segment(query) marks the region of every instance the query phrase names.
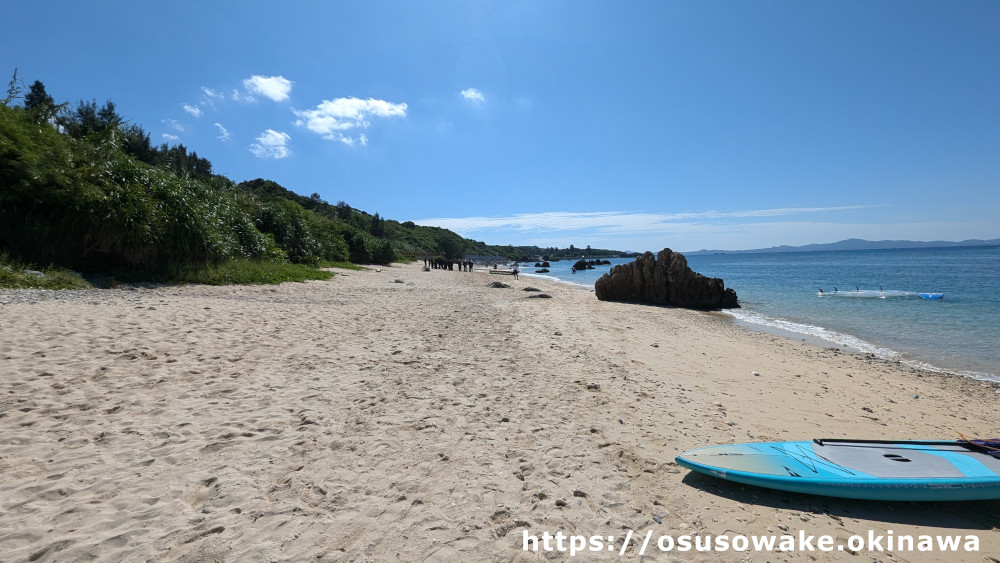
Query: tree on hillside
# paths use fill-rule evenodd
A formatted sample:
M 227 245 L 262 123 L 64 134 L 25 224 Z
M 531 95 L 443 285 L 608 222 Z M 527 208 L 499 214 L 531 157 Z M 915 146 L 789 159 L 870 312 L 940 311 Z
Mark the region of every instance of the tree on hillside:
M 24 98 L 24 106 L 35 123 L 44 123 L 55 117 L 67 104 L 56 105 L 54 99 L 46 91 L 44 84 L 37 80 L 31 85 L 29 93 Z
M 115 105 L 111 100 L 107 100 L 97 113 L 98 122 L 103 129 L 117 128 L 124 123 L 124 119 L 117 113 Z
M 308 208 L 318 212 L 323 209 L 329 206 L 328 202 L 321 197 L 319 193 L 314 192 L 310 195 L 309 200 L 309 204 Z
M 128 124 L 122 127 L 122 148 L 126 153 L 147 164 L 156 164 L 157 150 L 151 145 L 150 136 L 142 127 L 134 124 Z
M 124 121 L 117 112 L 114 103 L 109 100 L 99 109 L 95 100 L 88 102 L 81 100 L 74 110 L 67 115 L 57 117 L 57 123 L 71 136 L 75 138 L 82 138 L 95 133 L 102 133 L 119 127 Z
M 440 230 L 436 237 L 437 247 L 447 260 L 457 260 L 465 256 L 466 249 L 466 244 L 464 239 L 450 231 Z
M 379 213 L 377 211 L 373 217 L 369 231 L 372 235 L 381 238 L 385 236 L 385 230 L 384 219 L 380 217 Z
M 206 179 L 212 175 L 212 163 L 206 159 L 198 157 L 196 152 L 187 153 L 187 148 L 182 144 L 170 147 L 164 142 L 156 152 L 155 157 L 156 164 L 169 170 L 179 177 L 192 176 L 197 178 Z
M 347 203 L 342 200 L 336 204 L 337 215 L 341 220 L 346 221 L 350 218 L 352 209 Z

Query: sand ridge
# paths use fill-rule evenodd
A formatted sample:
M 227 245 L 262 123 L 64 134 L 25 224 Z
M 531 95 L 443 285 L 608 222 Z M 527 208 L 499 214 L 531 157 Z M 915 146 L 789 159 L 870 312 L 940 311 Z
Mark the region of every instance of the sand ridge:
M 578 555 L 584 560 L 639 560 L 636 546 L 617 554 L 626 532 L 666 534 L 829 534 L 841 539 L 878 532 L 977 534 L 982 551 L 969 561 L 1000 553 L 1000 503 L 868 503 L 781 493 L 734 485 L 691 474 L 674 464 L 673 456 L 685 449 L 717 443 L 824 437 L 951 439 L 956 431 L 987 436 L 1000 435 L 996 385 L 907 369 L 900 365 L 749 331 L 720 314 L 597 301 L 588 289 L 523 276 L 505 290 L 485 287 L 499 275 L 431 270 L 410 264 L 357 272 L 341 271 L 330 281 L 257 287 L 157 287 L 79 292 L 0 292 L 0 560 L 207 561 L 562 560 L 566 555 L 522 551 L 523 532 L 615 536 L 614 551 Z M 647 554 L 646 560 L 842 560 L 844 553 Z M 865 560 L 937 561 L 942 553 L 861 553 Z M 529 299 L 528 285 L 542 289 L 553 299 Z

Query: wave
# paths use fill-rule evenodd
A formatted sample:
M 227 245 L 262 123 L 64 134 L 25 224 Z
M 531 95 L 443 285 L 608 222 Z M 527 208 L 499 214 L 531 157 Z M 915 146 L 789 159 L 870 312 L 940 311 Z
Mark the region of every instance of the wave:
M 594 283 L 582 283 L 555 276 L 542 274 L 523 272 L 519 275 L 523 276 L 548 280 L 567 284 L 580 287 L 584 287 L 593 290 L 594 288 Z
M 757 312 L 744 309 L 724 311 L 734 318 L 747 324 L 801 336 L 846 348 L 853 351 L 871 354 L 884 359 L 896 360 L 900 357 L 899 353 L 848 334 L 842 333 L 818 326 L 803 324 L 779 318 L 771 317 Z
M 850 351 L 867 354 L 890 361 L 897 361 L 903 365 L 923 371 L 960 376 L 985 381 L 1000 382 L 1000 378 L 992 374 L 966 370 L 953 370 L 941 368 L 925 362 L 908 359 L 898 352 L 847 334 L 820 327 L 768 316 L 754 311 L 740 309 L 723 311 L 749 328 L 771 333 L 786 337 L 803 337 L 816 343 L 841 347 Z

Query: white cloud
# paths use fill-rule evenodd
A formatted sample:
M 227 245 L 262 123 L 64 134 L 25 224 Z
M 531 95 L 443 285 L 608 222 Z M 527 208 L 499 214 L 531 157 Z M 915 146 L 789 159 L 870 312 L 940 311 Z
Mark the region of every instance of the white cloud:
M 206 87 L 202 87 L 201 89 L 205 96 L 210 99 L 215 99 L 222 100 L 226 97 L 223 93 L 215 91 L 211 89 Z
M 475 88 L 468 88 L 460 92 L 460 95 L 471 102 L 478 104 L 482 103 L 485 99 L 481 91 Z
M 254 75 L 250 78 L 243 81 L 243 85 L 251 94 L 262 95 L 274 101 L 279 102 L 288 99 L 291 91 L 293 82 L 288 80 L 281 76 L 273 77 L 267 77 Z
M 183 107 L 184 111 L 190 114 L 195 117 L 199 117 L 203 111 L 196 106 L 193 106 L 188 104 L 184 104 Z
M 254 97 L 250 95 L 246 95 L 242 93 L 239 89 L 233 89 L 231 96 L 232 101 L 245 102 L 252 102 L 256 101 Z
M 184 126 L 179 122 L 173 119 L 166 119 L 161 121 L 167 128 L 174 132 L 179 133 L 185 130 Z M 166 142 L 173 142 L 179 139 L 178 135 L 171 133 L 162 133 L 161 136 Z
M 292 110 L 298 118 L 296 125 L 303 126 L 329 140 L 339 141 L 349 145 L 357 144 L 366 145 L 368 141 L 367 135 L 362 134 L 355 139 L 348 134 L 354 129 L 366 129 L 371 125 L 370 118 L 406 117 L 407 103 L 398 104 L 369 98 L 365 100 L 352 97 L 325 100 L 314 109 L 306 110 Z
M 230 131 L 227 130 L 224 126 L 217 122 L 213 125 L 219 129 L 219 134 L 218 138 L 224 141 L 230 140 L 231 135 Z
M 213 110 L 217 109 L 216 103 L 225 101 L 226 97 L 223 92 L 213 90 L 203 86 L 201 90 L 203 94 L 203 99 L 199 104 L 200 106 L 204 106 L 212 109 Z
M 167 119 L 162 121 L 167 127 L 174 131 L 183 132 L 185 129 L 183 125 L 179 122 L 173 119 Z
M 260 158 L 268 158 L 279 159 L 287 157 L 291 155 L 291 150 L 287 147 L 287 143 L 291 140 L 291 136 L 284 132 L 280 132 L 269 129 L 264 132 L 255 140 L 259 141 L 250 146 L 250 152 Z
M 340 142 L 348 146 L 353 146 L 356 144 L 363 146 L 367 146 L 368 140 L 367 136 L 364 134 L 359 135 L 358 138 L 349 137 L 341 134 L 336 134 L 333 136 L 325 137 L 331 140 L 335 140 Z

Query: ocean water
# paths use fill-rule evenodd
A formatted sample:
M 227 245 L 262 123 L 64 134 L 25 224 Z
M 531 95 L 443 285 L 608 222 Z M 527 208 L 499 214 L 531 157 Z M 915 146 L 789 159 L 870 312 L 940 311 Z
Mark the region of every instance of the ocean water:
M 742 309 L 726 311 L 741 324 L 786 336 L 868 353 L 923 368 L 1000 382 L 1000 248 L 993 246 L 929 249 L 697 255 L 687 256 L 690 268 L 707 276 L 721 278 L 738 293 Z M 601 266 L 574 274 L 570 272 L 572 261 L 552 262 L 546 277 L 589 287 L 612 266 Z M 930 301 L 915 295 L 920 292 L 943 292 L 944 298 Z M 531 275 L 537 268 L 522 266 L 523 273 Z M 612 259 L 613 266 L 632 259 Z

